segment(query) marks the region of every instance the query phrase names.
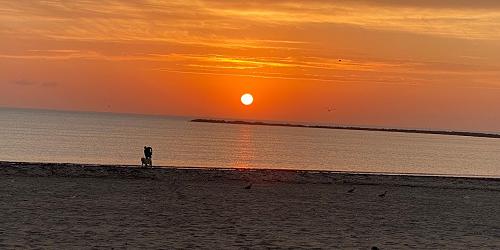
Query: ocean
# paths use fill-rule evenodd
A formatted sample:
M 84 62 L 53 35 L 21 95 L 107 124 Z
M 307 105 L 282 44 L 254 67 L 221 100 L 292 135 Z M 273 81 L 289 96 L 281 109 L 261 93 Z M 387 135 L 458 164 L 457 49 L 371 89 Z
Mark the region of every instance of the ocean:
M 200 123 L 189 122 L 190 118 L 121 114 L 36 110 L 0 108 L 0 161 L 47 162 L 96 164 L 140 165 L 144 145 L 153 146 L 153 163 L 157 166 L 233 168 L 320 170 L 365 173 L 500 177 L 500 139 L 437 135 L 302 128 Z

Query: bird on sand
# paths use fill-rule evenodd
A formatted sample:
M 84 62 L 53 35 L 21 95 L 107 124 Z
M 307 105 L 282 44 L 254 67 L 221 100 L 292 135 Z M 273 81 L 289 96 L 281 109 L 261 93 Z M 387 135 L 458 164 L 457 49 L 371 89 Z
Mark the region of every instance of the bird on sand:
M 386 196 L 387 192 L 386 190 L 383 194 L 379 194 L 378 196 L 382 198 L 384 198 Z
M 251 188 L 253 184 L 254 183 L 251 183 L 244 188 L 246 189 L 251 189 Z
M 353 193 L 356 189 L 356 187 L 354 187 L 346 192 L 350 193 Z

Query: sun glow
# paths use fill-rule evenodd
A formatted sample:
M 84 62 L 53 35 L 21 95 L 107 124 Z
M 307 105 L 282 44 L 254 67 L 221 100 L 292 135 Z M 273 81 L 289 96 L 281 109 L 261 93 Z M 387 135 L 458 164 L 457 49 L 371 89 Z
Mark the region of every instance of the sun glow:
M 251 105 L 252 104 L 254 99 L 252 95 L 248 93 L 245 94 L 241 96 L 241 100 L 242 104 L 246 105 L 247 106 Z

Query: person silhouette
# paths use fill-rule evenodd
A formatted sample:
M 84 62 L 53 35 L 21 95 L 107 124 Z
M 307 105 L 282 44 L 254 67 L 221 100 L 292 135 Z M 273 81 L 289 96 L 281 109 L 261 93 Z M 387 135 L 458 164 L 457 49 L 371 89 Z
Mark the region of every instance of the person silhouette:
M 152 167 L 152 156 L 153 152 L 152 147 L 148 146 L 144 146 L 144 154 L 145 158 L 151 167 Z
M 148 152 L 148 156 L 150 160 L 152 157 L 153 151 L 152 147 L 147 147 Z

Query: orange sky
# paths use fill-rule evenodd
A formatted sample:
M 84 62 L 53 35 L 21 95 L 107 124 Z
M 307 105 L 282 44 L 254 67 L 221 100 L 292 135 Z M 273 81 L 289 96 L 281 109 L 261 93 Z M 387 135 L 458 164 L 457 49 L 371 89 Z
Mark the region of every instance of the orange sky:
M 63 1 L 0 0 L 0 106 L 119 112 L 146 113 L 261 120 L 277 120 L 354 125 L 467 130 L 500 132 L 500 6 L 497 0 L 445 0 L 371 1 L 281 0 L 269 1 L 195 0 Z M 244 92 L 253 93 L 256 102 L 250 107 L 245 107 L 238 102 Z M 328 112 L 328 107 L 335 107 L 334 112 Z

